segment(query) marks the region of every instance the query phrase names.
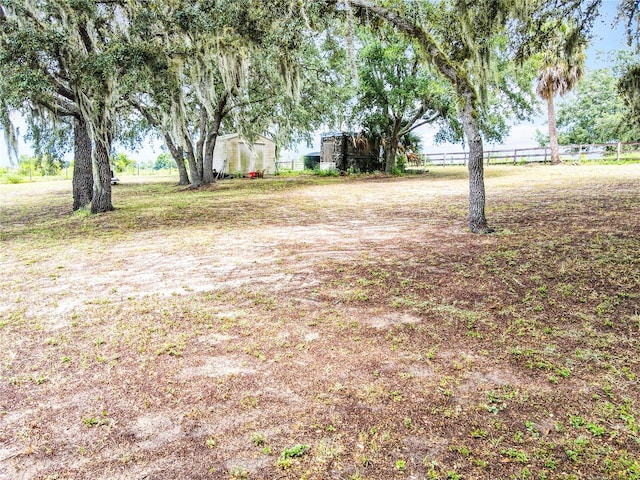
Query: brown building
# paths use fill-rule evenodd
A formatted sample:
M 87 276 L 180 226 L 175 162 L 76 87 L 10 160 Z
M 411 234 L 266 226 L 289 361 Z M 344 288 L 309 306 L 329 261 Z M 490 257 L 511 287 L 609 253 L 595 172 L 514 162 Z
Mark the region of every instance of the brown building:
M 361 133 L 357 134 L 341 132 L 339 133 L 326 133 L 321 136 L 321 145 L 320 164 L 321 168 L 335 168 L 341 171 L 346 171 L 353 170 L 363 172 L 372 172 L 378 170 L 384 170 L 384 166 L 379 154 L 380 150 L 379 141 L 368 137 Z

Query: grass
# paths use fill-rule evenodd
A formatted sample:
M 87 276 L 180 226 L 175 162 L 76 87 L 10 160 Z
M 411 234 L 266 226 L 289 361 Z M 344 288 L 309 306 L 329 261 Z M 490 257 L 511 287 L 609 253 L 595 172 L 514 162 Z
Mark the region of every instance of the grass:
M 640 345 L 640 165 L 493 167 L 487 169 L 488 216 L 497 233 L 479 237 L 466 233 L 466 170 L 434 167 L 427 175 L 402 178 L 368 177 L 308 177 L 226 181 L 199 191 L 184 190 L 169 181 L 135 182 L 126 179 L 114 189 L 115 211 L 105 215 L 71 214 L 69 182 L 0 185 L 3 276 L 0 281 L 0 437 L 4 446 L 0 469 L 15 478 L 151 477 L 158 478 L 350 478 L 354 479 L 581 478 L 640 479 L 640 364 L 636 356 Z

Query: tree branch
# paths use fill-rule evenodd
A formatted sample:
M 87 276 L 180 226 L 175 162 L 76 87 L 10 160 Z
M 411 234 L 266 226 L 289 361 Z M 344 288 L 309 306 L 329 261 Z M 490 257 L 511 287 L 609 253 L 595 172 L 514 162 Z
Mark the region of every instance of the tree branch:
M 140 102 L 136 99 L 132 97 L 129 97 L 128 100 L 131 105 L 140 112 L 140 113 L 147 121 L 151 125 L 157 127 L 161 124 L 160 123 L 157 118 L 151 112 L 149 108 L 145 106 Z
M 441 114 L 437 113 L 430 118 L 422 122 L 416 124 L 406 131 L 405 134 L 410 132 L 424 125 L 430 124 L 437 120 L 440 115 Z
M 470 102 L 475 107 L 477 103 L 477 94 L 467 75 L 461 69 L 461 67 L 454 65 L 440 48 L 432 36 L 422 28 L 411 21 L 402 17 L 391 9 L 379 5 L 368 0 L 348 0 L 349 5 L 362 9 L 373 14 L 382 19 L 386 20 L 394 26 L 400 31 L 416 41 L 427 56 L 440 73 L 454 85 L 458 92 L 465 102 Z M 338 0 L 328 0 L 328 4 L 336 5 Z
M 87 53 L 92 53 L 94 49 L 93 44 L 86 28 L 86 26 L 83 22 L 78 24 L 78 31 L 83 44 Z

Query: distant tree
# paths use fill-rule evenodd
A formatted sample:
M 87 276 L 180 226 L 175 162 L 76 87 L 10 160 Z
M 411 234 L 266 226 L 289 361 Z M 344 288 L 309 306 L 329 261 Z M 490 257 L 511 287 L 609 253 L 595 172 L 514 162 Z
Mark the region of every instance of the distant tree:
M 636 141 L 640 141 L 640 123 L 627 122 L 631 109 L 626 105 L 622 95 L 617 90 L 618 80 L 609 68 L 589 72 L 577 85 L 572 96 L 559 104 L 557 115 L 558 139 L 559 144 L 580 144 Z
M 554 97 L 557 95 L 561 96 L 573 89 L 583 75 L 586 40 L 580 30 L 573 24 L 566 22 L 559 24 L 555 22 L 545 26 L 549 35 L 547 47 L 542 53 L 541 64 L 538 71 L 538 81 L 536 89 L 539 96 L 547 102 L 547 114 L 549 129 L 549 141 L 551 149 L 551 164 L 557 164 L 561 163 L 558 146 L 558 137 L 554 104 Z
M 640 141 L 640 83 L 633 81 L 634 72 L 640 73 L 640 68 L 637 69 L 638 55 L 625 50 L 609 53 L 611 68 L 588 71 L 575 88 L 572 95 L 559 103 L 557 114 L 558 140 L 560 144 L 572 144 L 603 143 L 620 141 L 625 142 Z M 548 145 L 549 137 L 538 132 L 538 139 L 541 145 Z
M 21 155 L 18 159 L 19 174 L 29 176 L 37 173 L 36 157 L 30 157 L 25 155 Z
M 177 168 L 175 161 L 170 154 L 166 153 L 161 153 L 156 159 L 153 165 L 153 169 L 157 171 L 158 170 L 169 169 L 170 167 Z
M 402 146 L 406 151 L 410 151 L 416 153 L 421 153 L 423 146 L 423 141 L 422 137 L 418 134 L 412 131 L 406 134 L 402 139 Z
M 411 42 L 405 37 L 399 35 L 391 30 L 381 35 L 382 39 L 370 34 L 361 34 L 361 40 L 364 44 L 358 55 L 358 104 L 355 110 L 360 122 L 370 134 L 381 139 L 385 158 L 385 171 L 388 175 L 394 170 L 397 154 L 404 137 L 419 126 L 439 121 L 444 123 L 456 114 L 453 91 L 443 79 L 433 73 L 423 63 Z
M 115 172 L 124 172 L 127 168 L 135 165 L 136 161 L 125 154 L 120 152 L 114 155 L 111 160 L 112 165 L 114 166 Z
M 53 176 L 57 175 L 69 164 L 59 158 L 47 154 L 30 157 L 23 155 L 18 160 L 20 174 L 25 175 L 30 175 Z

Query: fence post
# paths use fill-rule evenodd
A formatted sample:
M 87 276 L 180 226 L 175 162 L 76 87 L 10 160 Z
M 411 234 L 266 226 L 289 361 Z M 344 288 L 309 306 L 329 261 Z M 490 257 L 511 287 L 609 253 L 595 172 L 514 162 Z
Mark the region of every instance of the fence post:
M 517 149 L 514 149 L 514 161 L 513 159 L 514 166 L 517 162 Z
M 621 142 L 618 142 L 617 145 L 617 152 L 616 161 L 618 161 L 620 160 L 621 150 Z
M 446 153 L 443 153 L 443 167 L 446 166 Z

